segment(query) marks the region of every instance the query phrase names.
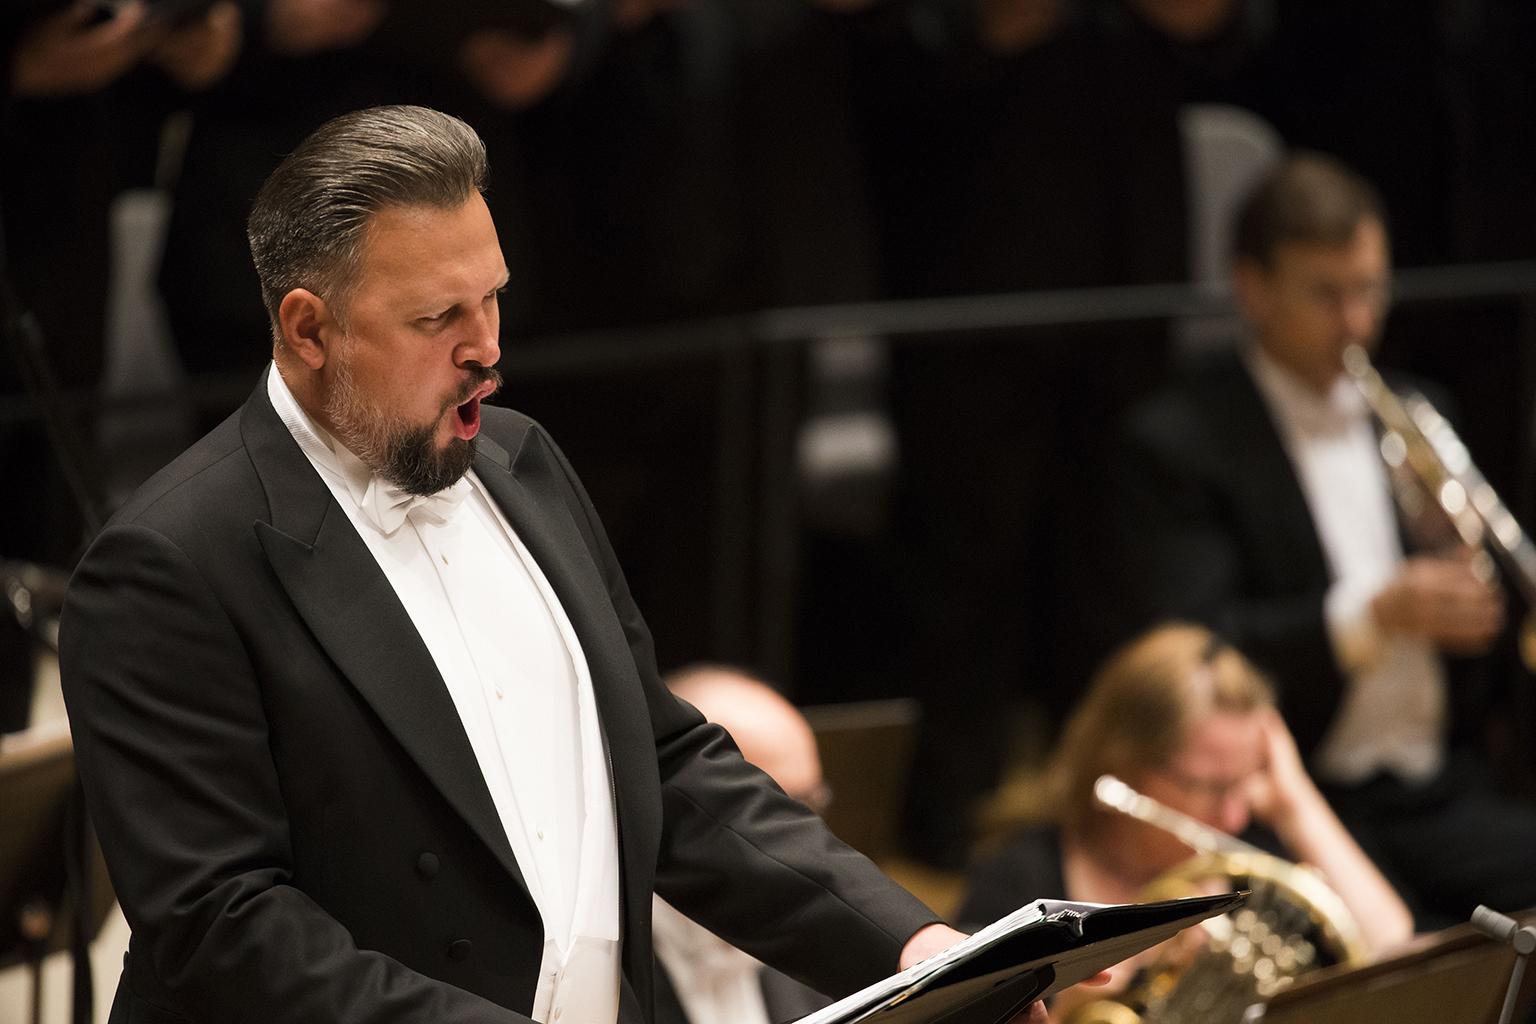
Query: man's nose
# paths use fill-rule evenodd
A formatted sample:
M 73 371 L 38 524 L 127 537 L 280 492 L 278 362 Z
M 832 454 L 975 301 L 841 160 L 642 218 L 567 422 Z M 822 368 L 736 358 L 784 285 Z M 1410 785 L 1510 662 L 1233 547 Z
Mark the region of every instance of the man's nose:
M 474 364 L 487 367 L 494 366 L 499 360 L 499 318 L 493 306 L 489 311 L 482 311 L 466 326 L 467 334 L 456 348 L 456 361 L 459 366 Z

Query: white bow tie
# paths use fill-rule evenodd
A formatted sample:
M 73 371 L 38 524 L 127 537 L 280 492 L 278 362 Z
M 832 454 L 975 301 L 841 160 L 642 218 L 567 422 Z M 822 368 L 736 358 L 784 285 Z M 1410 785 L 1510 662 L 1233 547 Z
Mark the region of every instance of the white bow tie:
M 371 479 L 360 501 L 360 507 L 365 517 L 387 537 L 396 532 L 413 511 L 435 522 L 445 522 L 461 504 L 473 488 L 467 478 L 461 478 L 450 486 L 430 495 L 418 495 L 409 493 L 375 475 Z

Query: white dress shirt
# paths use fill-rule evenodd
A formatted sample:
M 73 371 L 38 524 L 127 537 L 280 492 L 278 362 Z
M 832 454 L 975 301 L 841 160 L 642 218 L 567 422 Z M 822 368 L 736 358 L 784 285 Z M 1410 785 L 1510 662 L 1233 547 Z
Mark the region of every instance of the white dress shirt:
M 456 708 L 521 871 L 544 924 L 545 945 L 531 1018 L 551 1024 L 609 1024 L 617 1018 L 620 963 L 618 851 L 610 777 L 588 666 L 577 637 L 548 580 L 472 471 L 451 487 L 426 499 L 405 495 L 377 476 L 303 412 L 274 365 L 268 375 L 268 394 L 276 411 L 350 520 L 392 586 L 436 664 Z
M 1437 774 L 1443 760 L 1446 719 L 1446 683 L 1443 666 L 1431 642 L 1421 638 L 1382 632 L 1375 623 L 1369 603 L 1398 574 L 1404 559 L 1389 480 L 1373 422 L 1364 400 L 1352 383 L 1340 375 L 1329 394 L 1318 394 L 1259 347 L 1252 345 L 1247 362 L 1298 477 L 1334 581 L 1325 597 L 1325 618 L 1336 657 L 1348 680 L 1339 708 L 1316 754 L 1315 767 L 1322 778 L 1341 783 L 1357 783 L 1382 770 L 1414 782 Z

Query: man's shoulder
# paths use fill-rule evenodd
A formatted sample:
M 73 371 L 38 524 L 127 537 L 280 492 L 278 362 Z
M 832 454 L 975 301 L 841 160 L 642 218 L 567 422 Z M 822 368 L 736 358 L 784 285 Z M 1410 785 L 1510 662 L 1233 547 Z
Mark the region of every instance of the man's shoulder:
M 167 532 L 185 524 L 212 522 L 234 510 L 248 508 L 252 501 L 264 503 L 263 493 L 246 453 L 237 412 L 153 475 L 115 512 L 109 525 L 136 524 Z
M 1126 418 L 1126 430 L 1131 437 L 1147 443 L 1183 445 L 1213 443 L 1246 435 L 1266 413 L 1251 377 L 1237 349 L 1226 349 L 1181 360 L 1165 384 L 1132 407 Z

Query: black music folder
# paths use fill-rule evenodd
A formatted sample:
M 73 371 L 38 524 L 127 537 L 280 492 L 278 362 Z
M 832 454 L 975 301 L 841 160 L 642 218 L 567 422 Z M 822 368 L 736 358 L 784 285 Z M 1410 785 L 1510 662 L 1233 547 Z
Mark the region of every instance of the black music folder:
M 1247 899 L 1247 891 L 1140 904 L 1104 905 L 1039 899 L 978 932 L 944 952 L 801 1019 L 797 1024 L 1002 1024 L 1034 1000 L 1046 998 L 1205 919 L 1235 909 Z

